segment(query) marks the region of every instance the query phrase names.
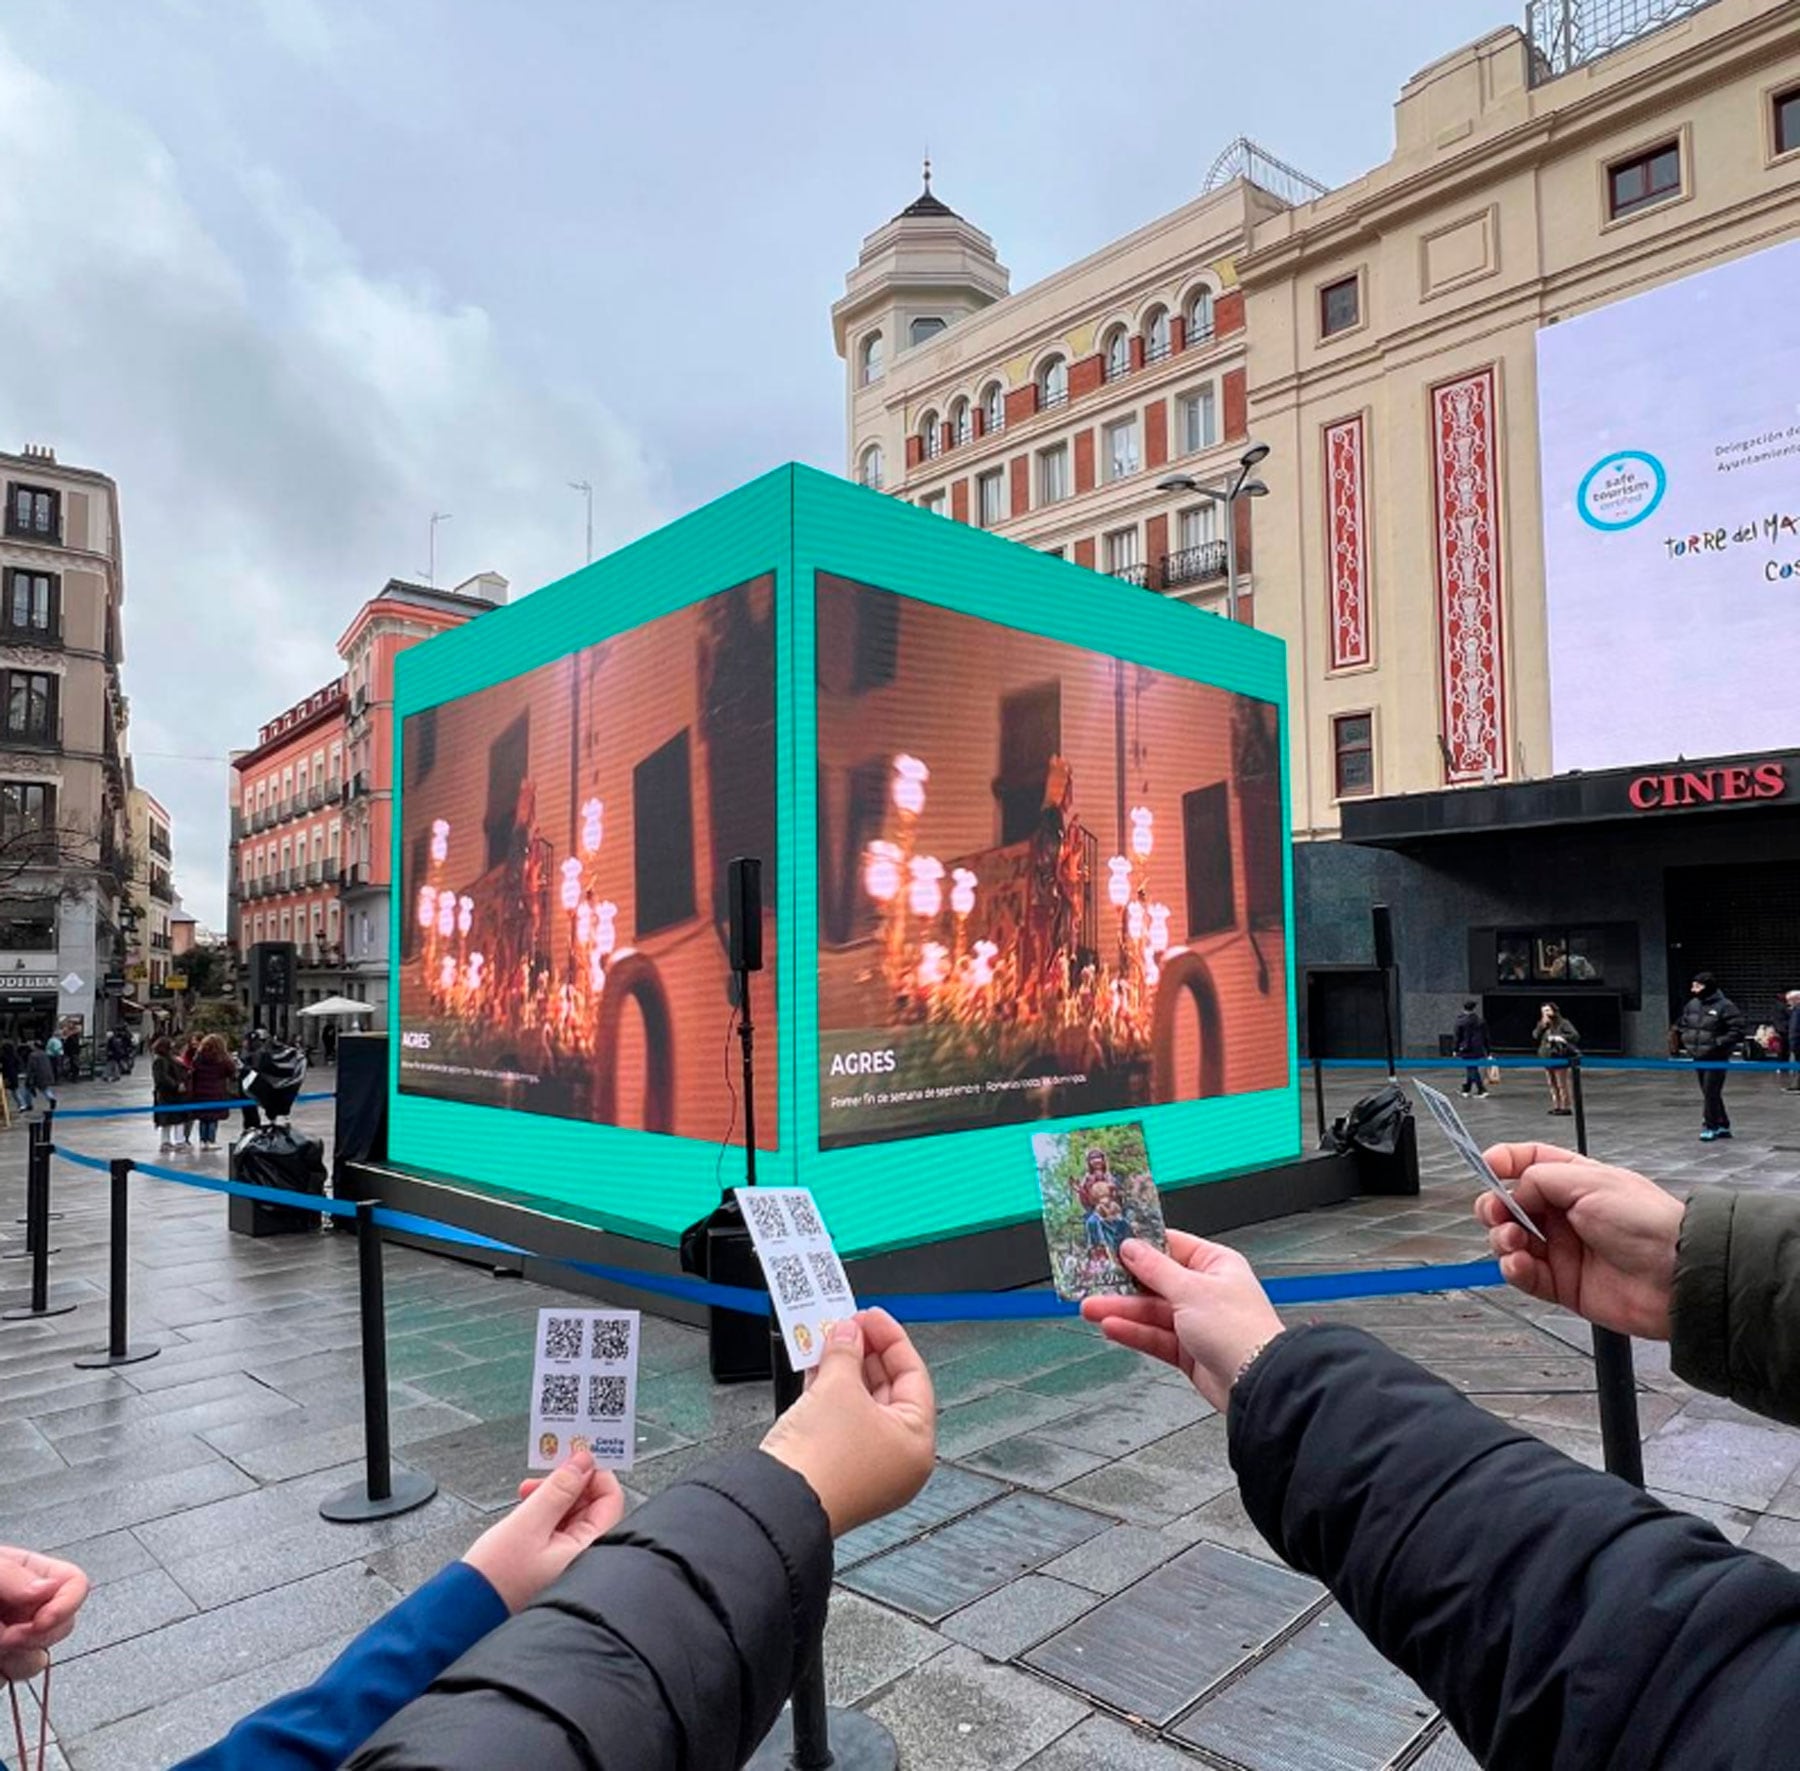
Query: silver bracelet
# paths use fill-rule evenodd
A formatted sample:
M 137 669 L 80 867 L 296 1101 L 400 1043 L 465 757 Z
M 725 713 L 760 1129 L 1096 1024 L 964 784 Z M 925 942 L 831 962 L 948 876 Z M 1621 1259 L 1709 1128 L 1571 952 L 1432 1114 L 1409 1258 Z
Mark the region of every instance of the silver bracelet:
M 1266 1341 L 1257 1345 L 1242 1362 L 1233 1377 L 1228 1393 L 1235 1388 L 1249 1370 L 1271 1343 L 1271 1341 Z

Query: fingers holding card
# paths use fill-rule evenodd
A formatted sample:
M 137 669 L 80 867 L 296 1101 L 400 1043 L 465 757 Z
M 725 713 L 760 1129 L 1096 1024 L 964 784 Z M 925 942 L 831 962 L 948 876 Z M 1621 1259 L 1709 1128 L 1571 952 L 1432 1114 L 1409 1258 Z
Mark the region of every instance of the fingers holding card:
M 1053 1282 L 1059 1296 L 1072 1301 L 1096 1295 L 1131 1295 L 1138 1290 L 1119 1257 L 1124 1240 L 1135 1237 L 1166 1251 L 1167 1239 L 1160 1199 L 1152 1177 L 1143 1123 L 1128 1123 L 1033 1135 L 1033 1146 Z

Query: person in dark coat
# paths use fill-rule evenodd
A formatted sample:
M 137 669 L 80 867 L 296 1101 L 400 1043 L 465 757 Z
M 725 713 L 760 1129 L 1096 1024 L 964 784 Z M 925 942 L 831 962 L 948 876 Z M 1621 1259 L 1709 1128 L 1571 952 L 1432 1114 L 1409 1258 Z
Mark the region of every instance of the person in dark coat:
M 28 1112 L 35 1106 L 37 1095 L 42 1094 L 53 1110 L 56 1106 L 57 1064 L 44 1042 L 33 1040 L 25 1059 L 24 1070 L 24 1110 Z
M 1552 1100 L 1549 1116 L 1568 1116 L 1572 1114 L 1572 1091 L 1568 1063 L 1579 1045 L 1579 1031 L 1554 1001 L 1541 1004 L 1539 1019 L 1532 1030 L 1538 1056 L 1546 1060 L 1546 1077 Z
M 1453 1046 L 1455 1055 L 1464 1061 L 1466 1078 L 1459 1092 L 1465 1096 L 1484 1097 L 1487 1092 L 1483 1066 L 1491 1054 L 1487 1027 L 1476 999 L 1472 997 L 1465 1000 L 1455 1023 Z
M 161 1036 L 152 1045 L 152 1083 L 155 1123 L 161 1134 L 159 1153 L 168 1154 L 175 1150 L 188 1148 L 192 1117 L 186 1106 L 191 1099 L 189 1070 L 177 1056 L 170 1037 Z
M 13 1040 L 0 1041 L 0 1081 L 21 1111 L 28 1111 L 28 1105 L 21 1087 L 24 1065 L 20 1050 Z
M 1675 1030 L 1682 1054 L 1702 1065 L 1722 1065 L 1729 1061 L 1743 1041 L 1747 1024 L 1742 1010 L 1723 994 L 1711 972 L 1699 972 L 1693 979 L 1689 1001 L 1685 1004 Z M 1730 1120 L 1722 1099 L 1727 1072 L 1722 1068 L 1702 1068 L 1697 1073 L 1703 1105 L 1703 1125 L 1699 1139 L 1708 1142 L 1732 1137 Z
M 191 1098 L 197 1103 L 217 1103 L 232 1098 L 237 1092 L 238 1067 L 221 1036 L 215 1033 L 207 1036 L 196 1051 L 190 1071 Z M 216 1152 L 218 1124 L 226 1117 L 226 1109 L 204 1106 L 197 1114 L 200 1147 L 203 1152 Z
M 1789 1065 L 1797 1066 L 1784 1072 L 1782 1087 L 1789 1092 L 1800 1092 L 1800 990 L 1788 990 L 1784 998 L 1784 1012 L 1781 1023 L 1784 1040 L 1784 1058 Z
M 1112 1341 L 1176 1365 L 1226 1418 L 1230 1458 L 1250 1520 L 1288 1564 L 1321 1580 L 1373 1645 L 1423 1689 L 1479 1764 L 1527 1771 L 1724 1767 L 1752 1771 L 1792 1766 L 1800 1713 L 1800 1574 L 1724 1539 L 1712 1525 L 1573 1460 L 1494 1415 L 1363 1331 L 1333 1324 L 1285 1327 L 1240 1253 L 1170 1230 L 1168 1256 L 1137 1240 L 1126 1244 L 1125 1263 L 1149 1296 L 1086 1299 L 1082 1312 Z M 1516 1191 L 1528 1213 L 1544 1208 L 1528 1177 Z

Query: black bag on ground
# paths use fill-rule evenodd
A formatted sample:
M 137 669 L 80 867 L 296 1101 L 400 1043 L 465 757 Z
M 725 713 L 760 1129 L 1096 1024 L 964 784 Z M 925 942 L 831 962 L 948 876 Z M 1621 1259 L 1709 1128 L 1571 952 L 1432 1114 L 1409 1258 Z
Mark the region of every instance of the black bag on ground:
M 246 1133 L 231 1150 L 230 1178 L 248 1184 L 316 1196 L 324 1195 L 326 1179 L 323 1141 L 298 1132 L 286 1124 L 263 1124 Z M 254 1236 L 315 1232 L 320 1222 L 318 1213 L 283 1208 L 261 1201 L 232 1197 L 227 1220 L 232 1230 Z
M 1365 1193 L 1417 1195 L 1419 1188 L 1416 1130 L 1410 1099 L 1396 1083 L 1389 1083 L 1355 1103 L 1348 1114 L 1336 1120 L 1321 1141 L 1321 1147 L 1339 1154 L 1353 1154 L 1357 1163 L 1360 1191 Z

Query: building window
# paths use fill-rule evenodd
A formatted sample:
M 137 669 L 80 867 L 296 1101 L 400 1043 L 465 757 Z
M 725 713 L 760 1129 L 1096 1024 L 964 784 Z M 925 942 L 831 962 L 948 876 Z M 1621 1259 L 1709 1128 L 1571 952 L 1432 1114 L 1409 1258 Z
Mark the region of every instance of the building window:
M 872 444 L 865 448 L 859 460 L 858 475 L 859 483 L 868 489 L 881 490 L 884 483 L 884 463 L 883 452 L 879 444 Z
M 34 540 L 57 541 L 60 536 L 60 495 L 58 491 L 14 483 L 9 486 L 6 522 L 7 533 L 12 536 Z
M 54 575 L 14 569 L 8 573 L 4 609 L 5 626 L 10 635 L 40 642 L 56 639 L 59 629 L 59 581 Z
M 946 329 L 947 322 L 939 316 L 921 316 L 911 320 L 909 332 L 909 343 L 913 348 L 923 344 Z
M 54 904 L 49 901 L 25 900 L 0 903 L 0 952 L 53 952 L 57 946 L 57 922 Z
M 685 729 L 635 766 L 633 774 L 635 921 L 640 938 L 690 918 L 695 914 L 695 857 L 690 734 Z
M 1339 798 L 1366 796 L 1374 792 L 1372 714 L 1360 713 L 1336 716 L 1332 722 L 1335 794 Z
M 1219 540 L 1217 507 L 1210 503 L 1182 511 L 1178 518 L 1178 537 L 1180 549 L 1187 550 L 1211 546 Z
M 1215 445 L 1218 440 L 1217 414 L 1215 389 L 1209 384 L 1181 396 L 1179 403 L 1180 449 L 1183 454 L 1192 453 Z
M 55 845 L 53 835 L 56 813 L 55 788 L 48 784 L 32 782 L 0 782 L 0 854 L 15 862 L 34 853 L 45 853 L 53 856 Z
M 1203 286 L 1194 292 L 1189 302 L 1186 317 L 1186 342 L 1190 347 L 1211 338 L 1214 331 L 1214 298 L 1211 290 Z
M 1003 431 L 1005 424 L 1005 396 L 1003 386 L 998 382 L 993 382 L 981 394 L 981 406 L 984 434 L 991 435 Z
M 1115 576 L 1126 576 L 1135 572 L 1139 564 L 1139 539 L 1137 527 L 1133 526 L 1105 534 L 1104 541 L 1106 571 Z
M 943 516 L 948 515 L 946 494 L 942 490 L 923 496 L 919 501 L 919 508 L 932 514 Z
M 45 744 L 55 743 L 58 737 L 57 722 L 58 678 L 51 673 L 7 671 L 0 674 L 3 683 L 7 739 L 12 741 Z
M 1775 95 L 1772 102 L 1774 147 L 1777 155 L 1787 154 L 1800 148 L 1800 86 Z
M 1171 348 L 1170 316 L 1165 308 L 1157 307 L 1147 316 L 1144 327 L 1145 351 L 1145 363 L 1155 363 L 1168 358 Z
M 1524 930 L 1503 930 L 1496 934 L 1495 978 L 1499 984 L 1552 983 L 1602 984 L 1605 980 L 1604 934 L 1599 930 L 1557 926 Z
M 979 476 L 977 480 L 979 525 L 984 528 L 996 528 L 1004 519 L 1004 474 L 1002 470 L 994 470 Z
M 1066 360 L 1059 355 L 1052 357 L 1040 367 L 1036 380 L 1039 409 L 1046 409 L 1061 406 L 1068 401 L 1068 375 Z
M 1682 187 L 1679 142 L 1668 141 L 1652 149 L 1610 166 L 1607 173 L 1610 215 L 1616 219 L 1677 195 Z
M 960 446 L 971 441 L 973 436 L 973 426 L 970 402 L 965 398 L 958 398 L 950 409 L 950 420 L 954 445 Z
M 1104 432 L 1104 473 L 1106 482 L 1111 483 L 1135 474 L 1139 469 L 1139 430 L 1137 417 L 1134 415 L 1106 426 Z
M 867 336 L 862 342 L 859 353 L 859 371 L 861 384 L 867 386 L 879 380 L 883 373 L 884 347 L 882 333 L 876 332 Z
M 1354 328 L 1360 323 L 1360 285 L 1358 276 L 1352 275 L 1323 286 L 1319 291 L 1321 335 L 1327 338 Z
M 1109 335 L 1104 347 L 1104 371 L 1106 380 L 1110 381 L 1118 379 L 1128 374 L 1130 369 L 1130 347 L 1129 336 L 1124 327 L 1118 327 Z
M 1066 443 L 1059 443 L 1041 451 L 1038 456 L 1039 478 L 1039 503 L 1046 505 L 1062 501 L 1070 495 L 1069 454 Z
M 935 459 L 942 453 L 942 438 L 939 420 L 935 410 L 928 410 L 921 417 L 919 431 L 923 454 L 926 459 Z

